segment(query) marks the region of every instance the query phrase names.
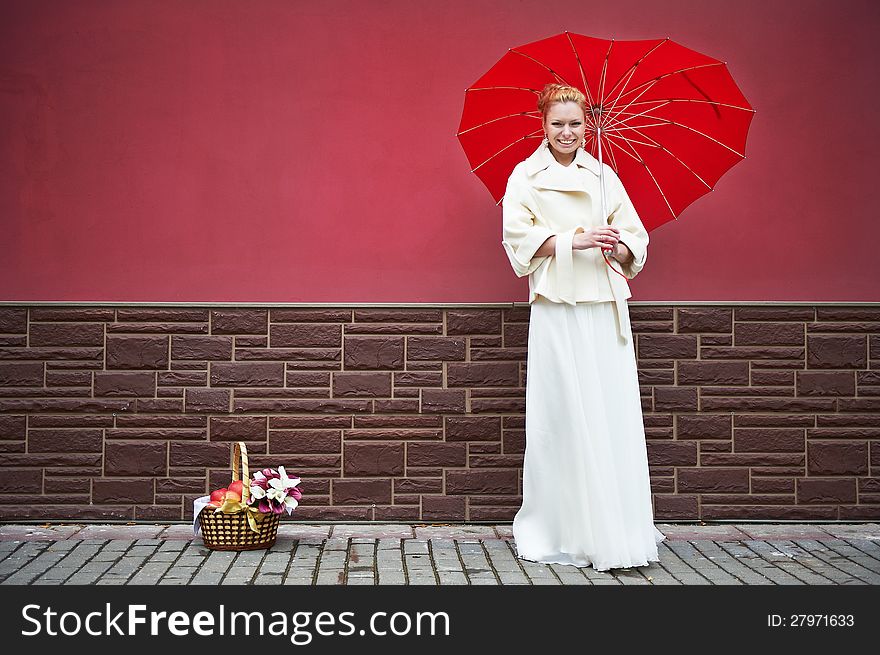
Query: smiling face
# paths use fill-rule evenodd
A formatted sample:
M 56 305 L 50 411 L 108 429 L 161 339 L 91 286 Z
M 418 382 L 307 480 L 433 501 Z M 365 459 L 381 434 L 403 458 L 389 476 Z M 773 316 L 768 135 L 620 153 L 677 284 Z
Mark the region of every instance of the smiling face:
M 572 161 L 577 149 L 583 141 L 586 126 L 584 110 L 576 102 L 565 102 L 563 103 L 554 103 L 548 108 L 544 118 L 544 131 L 547 136 L 551 150 L 555 158 L 562 163 L 566 164 Z

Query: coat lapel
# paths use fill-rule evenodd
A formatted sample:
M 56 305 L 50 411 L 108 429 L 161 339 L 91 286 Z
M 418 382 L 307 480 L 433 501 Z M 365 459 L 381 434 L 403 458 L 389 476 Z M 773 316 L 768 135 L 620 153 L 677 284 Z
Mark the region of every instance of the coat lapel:
M 555 161 L 546 142 L 542 142 L 536 151 L 526 159 L 526 173 L 532 178 L 534 187 L 538 189 L 586 193 L 587 195 L 593 195 L 587 183 L 579 183 L 578 176 L 562 176 L 557 174 L 558 167 L 554 166 Z M 585 169 L 598 179 L 599 171 L 599 163 L 582 149 L 578 149 L 574 163 L 580 169 Z

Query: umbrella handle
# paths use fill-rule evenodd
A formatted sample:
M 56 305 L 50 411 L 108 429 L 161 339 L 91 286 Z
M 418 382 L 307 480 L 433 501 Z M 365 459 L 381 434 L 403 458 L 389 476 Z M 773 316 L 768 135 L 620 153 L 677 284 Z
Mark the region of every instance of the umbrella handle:
M 596 128 L 597 136 L 600 187 L 601 213 L 604 222 L 608 225 L 608 217 L 606 199 L 603 161 L 602 150 L 602 128 L 598 124 Z M 625 279 L 630 280 L 626 275 L 616 269 L 610 262 L 610 255 L 603 251 L 603 259 L 608 266 L 616 273 Z

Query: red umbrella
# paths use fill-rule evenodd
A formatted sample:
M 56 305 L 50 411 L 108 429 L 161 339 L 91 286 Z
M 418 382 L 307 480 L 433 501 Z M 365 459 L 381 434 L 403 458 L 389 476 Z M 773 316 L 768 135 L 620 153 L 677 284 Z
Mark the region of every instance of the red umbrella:
M 501 202 L 508 178 L 515 165 L 533 152 L 543 137 L 541 116 L 536 107 L 538 95 L 548 82 L 572 85 L 584 92 L 592 111 L 587 115 L 587 151 L 611 166 L 621 179 L 645 227 L 649 231 L 677 217 L 694 200 L 711 190 L 721 175 L 744 157 L 746 137 L 754 112 L 728 72 L 725 63 L 689 49 L 670 40 L 608 41 L 567 32 L 510 50 L 492 68 L 467 90 L 458 136 L 474 172 L 485 183 L 496 202 Z

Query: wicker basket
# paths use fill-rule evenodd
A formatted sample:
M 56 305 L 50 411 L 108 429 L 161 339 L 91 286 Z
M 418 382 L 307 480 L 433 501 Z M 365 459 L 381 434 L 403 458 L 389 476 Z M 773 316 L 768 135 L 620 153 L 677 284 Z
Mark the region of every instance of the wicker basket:
M 211 550 L 236 551 L 268 549 L 275 543 L 280 519 L 280 514 L 271 514 L 253 513 L 258 531 L 251 530 L 246 511 L 232 513 L 216 512 L 214 507 L 207 506 L 198 514 L 205 545 Z M 244 482 L 242 493 L 242 502 L 246 504 L 249 493 L 249 476 L 247 452 L 244 442 L 235 442 L 232 453 L 232 461 L 233 481 L 240 480 Z

